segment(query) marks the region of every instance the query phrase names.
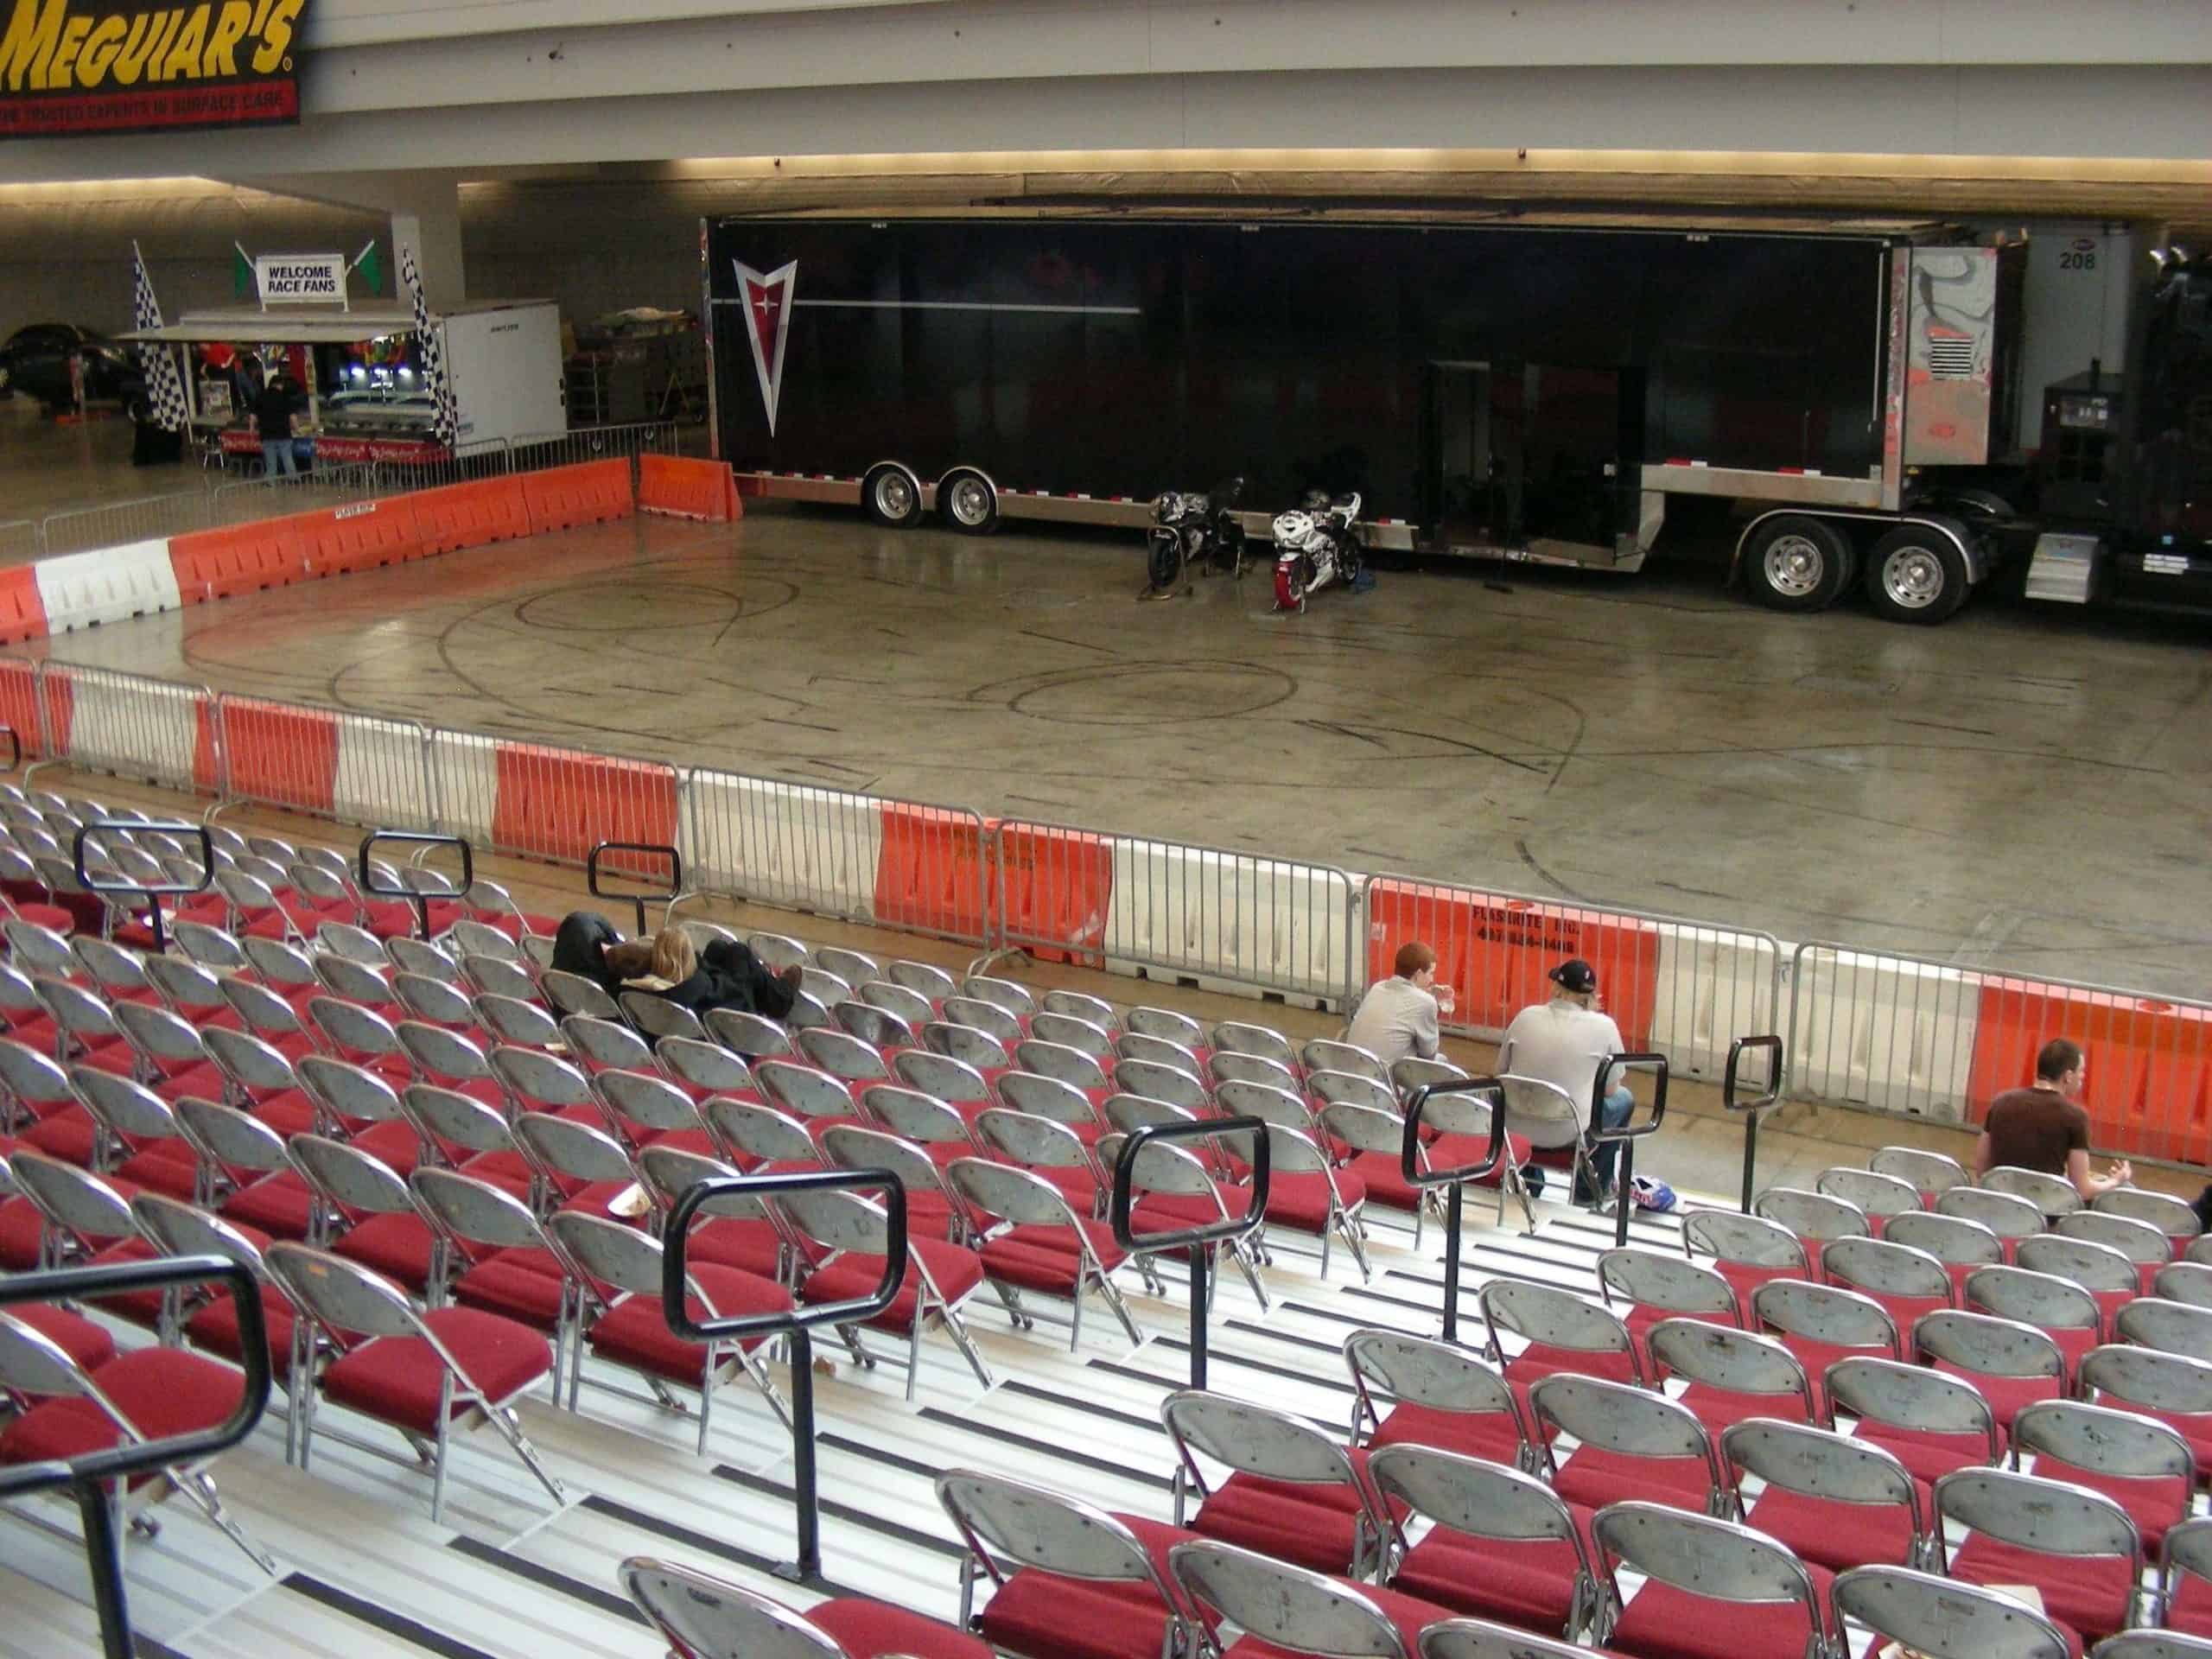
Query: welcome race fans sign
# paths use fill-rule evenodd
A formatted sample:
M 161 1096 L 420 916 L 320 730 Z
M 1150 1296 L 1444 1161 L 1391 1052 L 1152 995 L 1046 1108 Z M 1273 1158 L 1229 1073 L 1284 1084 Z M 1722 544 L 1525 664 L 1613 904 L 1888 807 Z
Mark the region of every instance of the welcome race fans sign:
M 0 0 L 5 29 L 0 38 L 0 139 L 291 124 L 299 119 L 296 42 L 307 0 L 201 0 L 201 3 L 162 4 L 150 0 Z

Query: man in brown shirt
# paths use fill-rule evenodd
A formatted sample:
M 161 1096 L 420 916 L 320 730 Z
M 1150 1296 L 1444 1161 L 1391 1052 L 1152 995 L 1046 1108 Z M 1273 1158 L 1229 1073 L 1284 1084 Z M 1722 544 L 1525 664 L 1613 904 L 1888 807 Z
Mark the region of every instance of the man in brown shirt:
M 2038 1052 L 2036 1086 L 2005 1091 L 1992 1102 L 1975 1152 L 1977 1177 L 1997 1166 L 2020 1167 L 2056 1175 L 2069 1180 L 2086 1203 L 2132 1180 L 2132 1169 L 2125 1160 L 2116 1163 L 2106 1175 L 2091 1174 L 2088 1164 L 2088 1116 L 2078 1100 L 2086 1081 L 2086 1058 L 2081 1046 L 2065 1039 L 2053 1039 Z

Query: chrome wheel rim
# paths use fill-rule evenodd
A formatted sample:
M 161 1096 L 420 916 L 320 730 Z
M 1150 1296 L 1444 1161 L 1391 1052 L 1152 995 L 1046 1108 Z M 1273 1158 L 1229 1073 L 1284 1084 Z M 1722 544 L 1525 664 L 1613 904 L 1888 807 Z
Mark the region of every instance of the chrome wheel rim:
M 972 526 L 986 522 L 990 515 L 991 496 L 989 489 L 979 480 L 969 476 L 957 481 L 950 492 L 950 507 L 955 518 L 963 524 Z
M 1777 594 L 1794 598 L 1807 597 L 1818 590 L 1826 575 L 1824 550 L 1808 536 L 1792 534 L 1778 537 L 1766 549 L 1763 561 L 1764 575 L 1770 588 Z
M 1880 576 L 1884 591 L 1890 601 L 1901 608 L 1915 610 L 1929 607 L 1942 598 L 1947 582 L 1940 559 L 1929 550 L 1913 547 L 1897 550 L 1884 562 Z
M 916 492 L 904 474 L 894 470 L 887 472 L 879 477 L 874 486 L 875 505 L 881 516 L 893 519 L 903 519 L 913 510 Z

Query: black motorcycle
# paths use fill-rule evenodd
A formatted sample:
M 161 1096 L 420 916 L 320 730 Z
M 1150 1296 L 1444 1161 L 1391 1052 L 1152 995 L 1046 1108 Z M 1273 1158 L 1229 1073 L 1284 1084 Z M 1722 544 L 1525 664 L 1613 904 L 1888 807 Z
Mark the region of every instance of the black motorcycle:
M 1245 486 L 1242 476 L 1230 479 L 1206 493 L 1166 492 L 1155 499 L 1148 537 L 1148 597 L 1166 598 L 1180 588 L 1186 574 L 1203 563 L 1234 576 L 1243 575 L 1246 537 L 1237 510 Z

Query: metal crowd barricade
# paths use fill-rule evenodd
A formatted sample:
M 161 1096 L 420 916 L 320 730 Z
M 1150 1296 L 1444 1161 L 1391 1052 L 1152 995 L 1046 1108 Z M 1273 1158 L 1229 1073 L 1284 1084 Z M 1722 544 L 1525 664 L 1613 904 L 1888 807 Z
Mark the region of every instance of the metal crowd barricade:
M 1407 1103 L 1400 1172 L 1407 1183 L 1419 1191 L 1441 1186 L 1446 1189 L 1445 1271 L 1441 1338 L 1446 1343 L 1457 1343 L 1465 1186 L 1469 1183 L 1498 1176 L 1509 1148 L 1503 1084 L 1494 1077 L 1484 1076 L 1420 1086 Z M 1484 1159 L 1478 1164 L 1440 1169 L 1423 1166 L 1421 1135 L 1431 1103 L 1471 1093 L 1488 1096 L 1488 1147 Z M 1440 1124 L 1447 1134 L 1454 1126 Z
M 45 516 L 37 533 L 40 550 L 48 556 L 115 547 L 207 528 L 214 521 L 212 493 L 200 489 L 59 511 Z
M 431 819 L 428 728 L 421 721 L 226 693 L 217 695 L 215 724 L 226 762 L 219 783 L 222 805 L 252 803 L 345 822 L 376 822 L 398 827 L 429 827 Z
M 155 955 L 163 954 L 167 948 L 162 898 L 206 891 L 216 869 L 212 836 L 203 824 L 127 821 L 100 819 L 81 825 L 72 839 L 73 874 L 79 887 L 109 899 L 146 901 Z M 127 836 L 136 833 L 163 833 L 197 841 L 200 855 L 200 874 L 196 881 L 169 881 L 156 885 L 105 879 L 89 871 L 86 861 L 87 843 L 102 831 Z
M 633 485 L 638 473 L 637 457 L 646 453 L 674 456 L 680 453 L 677 424 L 673 422 L 654 422 L 571 429 L 566 432 L 521 435 L 510 440 L 512 471 L 531 471 L 620 457 L 630 461 Z
M 1005 819 L 993 834 L 993 950 L 1065 953 L 1107 967 L 1212 988 L 1282 995 L 1319 1007 L 1340 1006 L 1362 957 L 1354 878 L 1338 868 L 1250 853 L 1032 820 Z
M 10 1274 L 0 1278 L 0 1308 L 18 1303 L 95 1301 L 123 1293 L 171 1289 L 220 1281 L 232 1299 L 243 1372 L 238 1404 L 223 1421 L 206 1429 L 145 1440 L 131 1440 L 67 1459 L 23 1464 L 0 1470 L 0 1501 L 70 1487 L 77 1500 L 83 1526 L 84 1545 L 105 1659 L 130 1659 L 138 1650 L 133 1637 L 110 1489 L 159 1469 L 199 1463 L 243 1441 L 257 1426 L 267 1407 L 273 1377 L 269 1340 L 260 1288 L 244 1263 L 210 1255 Z
M 379 497 L 398 495 L 503 475 L 512 470 L 509 441 L 498 438 L 457 445 L 448 454 L 427 460 L 372 458 L 368 464 L 373 477 L 372 493 Z
M 39 523 L 28 519 L 0 521 L 0 565 L 10 565 L 30 561 L 45 551 Z
M 212 493 L 212 523 L 231 524 L 312 511 L 360 500 L 378 493 L 376 469 L 366 462 L 309 467 L 296 474 L 270 475 L 217 485 Z
M 681 1194 L 664 1227 L 663 1313 L 671 1330 L 691 1342 L 788 1338 L 797 1539 L 797 1560 L 772 1569 L 778 1576 L 799 1583 L 817 1584 L 821 1575 L 811 1330 L 824 1325 L 863 1325 L 892 1305 L 905 1281 L 908 1263 L 906 1193 L 897 1175 L 883 1168 L 862 1168 L 715 1178 L 696 1182 Z M 692 1223 L 705 1205 L 733 1196 L 763 1200 L 792 1192 L 881 1192 L 887 1223 L 885 1270 L 876 1287 L 866 1297 L 766 1313 L 694 1319 L 686 1293 Z
M 1263 1226 L 1271 1178 L 1271 1143 L 1265 1121 L 1254 1116 L 1162 1122 L 1141 1128 L 1123 1140 L 1113 1172 L 1109 1222 L 1119 1247 L 1133 1253 L 1187 1246 L 1190 1288 L 1190 1387 L 1197 1391 L 1207 1389 L 1211 1253 L 1215 1245 L 1250 1236 Z M 1153 1144 L 1243 1135 L 1251 1141 L 1252 1195 L 1247 1212 L 1213 1223 L 1157 1233 L 1135 1234 L 1132 1230 L 1135 1173 L 1141 1152 Z
M 575 866 L 583 865 L 592 847 L 602 841 L 631 841 L 664 846 L 677 842 L 681 815 L 681 774 L 667 762 L 539 742 L 432 732 L 430 768 L 435 817 L 442 828 L 474 833 L 494 852 Z M 461 742 L 439 741 L 458 734 Z
M 1578 957 L 1592 962 L 1599 975 L 1605 1010 L 1616 1018 L 1628 1043 L 1664 1053 L 1675 1072 L 1717 1079 L 1736 1034 L 1773 1028 L 1779 1022 L 1785 949 L 1773 935 L 1645 911 L 1384 874 L 1367 877 L 1359 893 L 1363 943 L 1346 994 L 1353 1002 L 1370 981 L 1389 976 L 1391 955 L 1407 941 L 1424 941 L 1439 953 L 1439 980 L 1450 983 L 1459 1001 L 1446 1029 L 1496 1041 L 1520 1007 L 1548 1000 L 1553 989 L 1545 976 L 1561 961 Z
M 49 661 L 40 664 L 35 678 L 41 722 L 40 766 L 54 762 L 203 795 L 218 792 L 224 774 L 219 723 L 213 718 L 214 693 L 207 687 L 150 678 L 104 668 Z

